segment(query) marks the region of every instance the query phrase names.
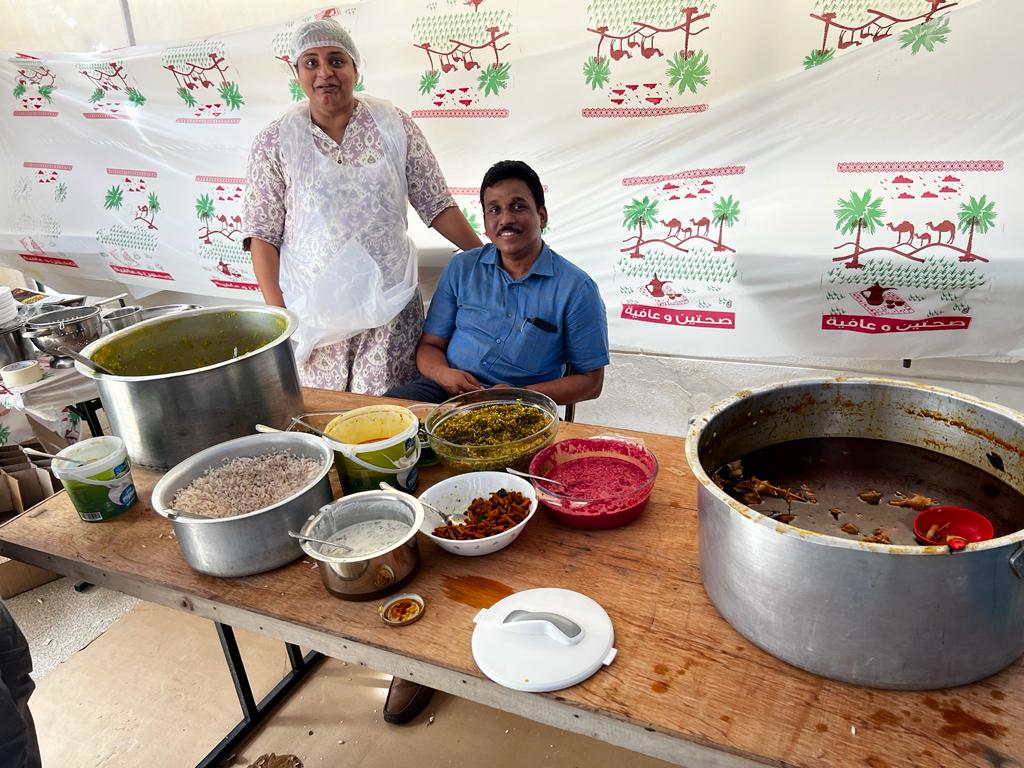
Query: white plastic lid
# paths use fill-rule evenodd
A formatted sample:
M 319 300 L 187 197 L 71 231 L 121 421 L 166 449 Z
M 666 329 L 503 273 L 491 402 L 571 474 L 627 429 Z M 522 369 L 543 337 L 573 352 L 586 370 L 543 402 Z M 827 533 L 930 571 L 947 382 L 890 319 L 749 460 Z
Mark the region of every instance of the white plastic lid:
M 516 593 L 479 612 L 474 618 L 475 626 L 472 638 L 472 650 L 476 663 L 484 674 L 496 683 L 516 690 L 539 692 L 559 690 L 581 682 L 615 659 L 614 633 L 610 617 L 597 602 L 578 592 L 555 588 L 539 588 Z

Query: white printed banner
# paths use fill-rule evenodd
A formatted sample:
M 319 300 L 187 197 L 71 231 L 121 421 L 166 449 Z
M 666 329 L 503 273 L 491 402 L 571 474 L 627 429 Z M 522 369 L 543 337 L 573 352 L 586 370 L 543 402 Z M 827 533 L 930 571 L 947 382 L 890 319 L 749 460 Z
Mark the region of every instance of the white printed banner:
M 538 170 L 548 192 L 549 244 L 595 277 L 605 298 L 613 348 L 708 357 L 832 356 L 878 358 L 942 356 L 1024 357 L 1024 258 L 1015 227 L 1022 219 L 1022 107 L 1012 73 L 1024 71 L 1024 53 L 1014 39 L 1024 8 L 1013 0 L 765 0 L 749 2 L 610 0 L 558 4 L 527 0 L 367 0 L 322 10 L 351 30 L 364 60 L 357 89 L 389 99 L 413 116 L 429 139 L 457 202 L 475 228 L 482 232 L 478 193 L 482 173 L 497 159 L 522 158 Z M 11 51 L 1 69 L 0 115 L 0 260 L 61 288 L 86 280 L 114 281 L 141 292 L 168 289 L 248 301 L 260 300 L 251 261 L 240 245 L 247 151 L 256 132 L 304 97 L 290 67 L 289 34 L 308 15 L 279 24 L 160 47 L 138 47 L 90 55 Z M 442 238 L 413 222 L 413 233 L 428 263 L 447 258 Z

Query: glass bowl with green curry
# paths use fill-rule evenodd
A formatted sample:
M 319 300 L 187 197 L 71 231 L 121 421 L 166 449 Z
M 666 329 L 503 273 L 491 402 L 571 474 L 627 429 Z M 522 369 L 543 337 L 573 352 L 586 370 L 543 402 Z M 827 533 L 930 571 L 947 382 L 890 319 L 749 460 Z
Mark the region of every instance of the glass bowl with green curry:
M 526 471 L 533 456 L 554 441 L 558 427 L 557 407 L 552 399 L 543 394 L 522 388 L 498 387 L 461 394 L 446 401 L 435 408 L 426 419 L 425 429 L 430 444 L 443 465 L 453 472 L 500 470 L 510 467 Z

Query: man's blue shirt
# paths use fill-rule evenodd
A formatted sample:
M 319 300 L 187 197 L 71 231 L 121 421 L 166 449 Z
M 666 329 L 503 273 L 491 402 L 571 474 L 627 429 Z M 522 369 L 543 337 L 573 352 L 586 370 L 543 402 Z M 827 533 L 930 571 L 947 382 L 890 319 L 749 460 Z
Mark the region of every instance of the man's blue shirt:
M 529 273 L 516 281 L 500 266 L 494 244 L 457 254 L 444 269 L 429 308 L 423 331 L 450 341 L 445 354 L 451 367 L 472 373 L 480 382 L 489 385 L 502 383 L 520 386 L 561 378 L 567 361 L 577 373 L 586 373 L 609 364 L 606 310 L 596 284 L 585 272 L 544 245 Z

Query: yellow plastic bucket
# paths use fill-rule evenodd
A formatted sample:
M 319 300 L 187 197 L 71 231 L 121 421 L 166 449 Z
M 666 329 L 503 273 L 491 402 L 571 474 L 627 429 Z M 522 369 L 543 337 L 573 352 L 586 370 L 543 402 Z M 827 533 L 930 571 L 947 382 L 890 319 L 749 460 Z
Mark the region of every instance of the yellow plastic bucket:
M 404 407 L 391 405 L 374 405 L 348 411 L 332 419 L 323 430 L 331 439 L 335 454 L 335 462 L 345 494 L 378 489 L 381 480 L 396 486 L 401 490 L 412 492 L 417 488 L 418 477 L 415 465 L 420 455 L 420 445 L 417 437 L 419 421 L 411 411 Z

